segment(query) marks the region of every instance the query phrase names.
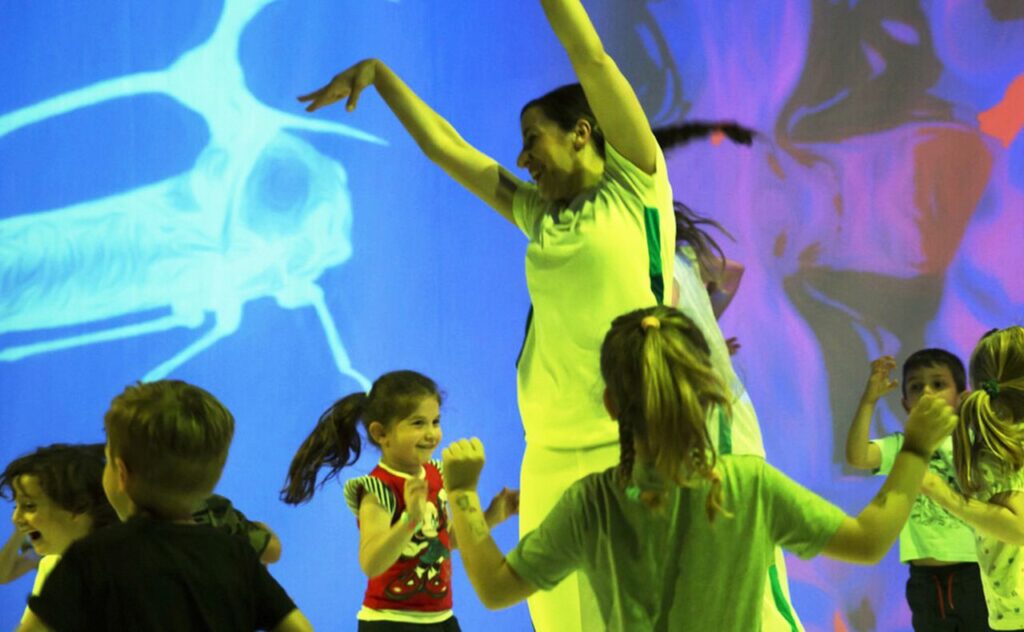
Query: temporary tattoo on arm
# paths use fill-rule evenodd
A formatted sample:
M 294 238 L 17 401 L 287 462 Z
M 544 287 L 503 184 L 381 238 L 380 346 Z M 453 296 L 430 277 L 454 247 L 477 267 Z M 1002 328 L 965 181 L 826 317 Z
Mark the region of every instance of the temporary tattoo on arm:
M 476 542 L 489 535 L 489 529 L 483 516 L 478 507 L 479 502 L 474 502 L 468 493 L 461 493 L 454 496 L 454 501 L 458 510 L 465 513 L 465 519 Z

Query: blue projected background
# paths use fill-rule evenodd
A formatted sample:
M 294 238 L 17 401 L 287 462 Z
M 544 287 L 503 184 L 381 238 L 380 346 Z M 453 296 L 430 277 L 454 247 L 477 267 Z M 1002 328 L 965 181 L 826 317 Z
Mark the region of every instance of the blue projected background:
M 237 434 L 219 491 L 281 535 L 285 553 L 271 569 L 319 629 L 351 629 L 366 584 L 357 564 L 357 530 L 338 487 L 330 484 L 308 505 L 292 509 L 276 500 L 288 462 L 324 407 L 387 370 L 412 367 L 433 376 L 448 393 L 443 412 L 446 438 L 478 434 L 490 448 L 483 495 L 517 484 L 523 437 L 516 408 L 514 365 L 528 305 L 522 274 L 523 236 L 428 163 L 374 93 L 368 92 L 354 115 L 335 107 L 309 116 L 294 101 L 360 57 L 380 56 L 479 148 L 511 166 L 518 151 L 518 111 L 523 102 L 573 77 L 536 3 L 251 0 L 81 3 L 42 0 L 5 13 L 0 36 L 0 412 L 3 462 L 40 445 L 60 441 L 102 441 L 102 415 L 111 397 L 133 380 L 173 376 L 203 385 L 223 400 L 239 420 Z M 859 510 L 880 484 L 843 470 L 840 449 L 872 356 L 938 345 L 966 357 L 982 330 L 1024 321 L 1024 139 L 1024 8 L 1012 1 L 726 2 L 607 0 L 586 3 L 608 47 L 633 82 L 655 125 L 693 119 L 737 121 L 760 132 L 751 149 L 709 140 L 667 153 L 675 197 L 726 225 L 737 239 L 722 244 L 748 271 L 722 326 L 744 346 L 735 360 L 759 411 L 770 461 L 849 511 Z M 795 604 L 808 630 L 909 630 L 902 588 L 905 577 L 895 551 L 875 568 L 790 560 Z M 478 605 L 456 556 L 455 609 L 465 629 L 529 629 L 525 606 L 491 614 Z M 28 577 L 0 588 L 0 627 L 14 627 L 31 583 Z M 900 427 L 896 399 L 883 408 L 876 433 Z M 515 542 L 515 521 L 495 530 L 504 550 Z M 351 475 L 374 465 L 369 453 Z

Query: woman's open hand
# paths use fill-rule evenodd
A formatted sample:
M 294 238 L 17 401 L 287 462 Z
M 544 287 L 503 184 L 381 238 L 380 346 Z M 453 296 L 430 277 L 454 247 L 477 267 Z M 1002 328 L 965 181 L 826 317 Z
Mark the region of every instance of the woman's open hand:
M 378 59 L 367 59 L 359 62 L 337 75 L 326 85 L 312 92 L 298 97 L 299 102 L 309 102 L 306 112 L 312 112 L 322 107 L 330 105 L 347 97 L 346 110 L 353 111 L 363 90 L 375 82 Z

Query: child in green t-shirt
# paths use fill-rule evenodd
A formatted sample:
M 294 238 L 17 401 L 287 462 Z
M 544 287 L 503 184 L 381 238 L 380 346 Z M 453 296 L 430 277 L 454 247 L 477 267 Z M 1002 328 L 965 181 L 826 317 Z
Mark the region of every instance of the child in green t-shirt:
M 988 614 L 983 591 L 972 529 L 926 496 L 920 495 L 915 502 L 909 518 L 900 535 L 900 561 L 909 564 L 910 573 L 906 588 L 906 598 L 911 611 L 913 628 L 919 632 L 988 630 Z M 847 436 L 846 459 L 849 466 L 873 471 L 876 475 L 887 475 L 904 440 L 904 433 L 895 433 L 869 441 L 870 424 L 878 401 L 898 385 L 890 376 L 896 361 L 889 355 L 872 361 L 870 376 Z M 933 394 L 957 409 L 966 389 L 964 365 L 957 356 L 943 349 L 927 348 L 909 355 L 902 368 L 902 406 L 908 413 L 924 394 Z M 929 472 L 956 486 L 951 437 L 946 437 L 929 460 Z
M 928 496 L 972 527 L 976 534 L 975 542 L 989 616 L 989 625 L 995 630 L 1024 630 L 1024 328 L 1016 326 L 989 332 L 980 340 L 971 357 L 969 370 L 972 392 L 963 398 L 959 422 L 953 437 L 956 474 L 962 494 L 953 489 L 940 477 L 927 474 L 923 490 Z
M 732 396 L 711 364 L 708 344 L 694 322 L 675 309 L 660 306 L 638 310 L 615 319 L 602 345 L 600 365 L 605 384 L 604 401 L 620 432 L 620 465 L 588 476 L 573 484 L 537 529 L 525 535 L 506 559 L 490 536 L 476 490 L 485 455 L 478 439 L 456 441 L 443 452 L 449 501 L 465 569 L 485 607 L 506 607 L 556 583 L 573 571 L 582 571 L 596 594 L 606 630 L 687 630 L 746 631 L 760 629 L 764 586 L 776 545 L 806 558 L 820 554 L 855 563 L 877 563 L 894 542 L 916 498 L 931 454 L 957 423 L 952 406 L 934 395 L 923 396 L 909 415 L 905 439 L 889 475 L 875 499 L 853 518 L 754 456 L 716 455 L 706 425 L 707 413 L 717 406 L 728 410 Z

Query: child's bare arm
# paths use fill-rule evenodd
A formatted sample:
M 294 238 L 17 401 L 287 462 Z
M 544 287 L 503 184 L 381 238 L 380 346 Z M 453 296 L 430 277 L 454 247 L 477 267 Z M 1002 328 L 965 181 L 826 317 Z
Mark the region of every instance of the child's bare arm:
M 519 504 L 519 491 L 503 488 L 491 501 L 488 507 L 484 512 L 485 521 L 488 527 L 492 528 L 505 521 L 514 515 L 518 514 Z M 456 532 L 450 529 L 449 536 L 449 546 L 452 551 L 458 548 L 458 540 Z
M 854 518 L 846 517 L 823 551 L 826 556 L 850 562 L 868 564 L 878 563 L 892 545 L 907 519 L 927 469 L 930 458 L 938 444 L 951 433 L 956 424 L 956 415 L 952 408 L 941 399 L 929 395 L 922 398 L 911 412 L 907 425 L 905 441 L 885 482 L 875 498 Z
M 23 551 L 23 546 L 25 542 L 25 537 L 21 532 L 14 530 L 0 551 L 0 584 L 8 583 L 24 575 L 38 566 L 39 560 L 33 554 Z
M 727 259 L 723 262 L 716 260 L 711 264 L 713 268 L 708 267 L 702 260 L 700 267 L 702 279 L 705 283 L 716 319 L 720 318 L 731 302 L 739 288 L 745 269 L 743 264 L 733 260 Z
M 426 481 L 422 479 L 409 479 L 405 485 L 405 495 L 407 510 L 403 517 L 391 525 L 391 515 L 376 499 L 372 494 L 365 494 L 359 505 L 360 537 L 359 557 L 361 568 L 369 578 L 376 577 L 385 571 L 398 560 L 402 552 L 418 529 L 423 518 L 427 492 Z
M 897 382 L 891 378 L 891 372 L 895 367 L 895 359 L 891 356 L 884 356 L 873 361 L 868 381 L 847 435 L 845 455 L 847 463 L 852 467 L 871 470 L 877 469 L 881 463 L 881 452 L 877 445 L 870 442 L 870 424 L 878 400 L 884 395 L 895 388 Z
M 464 567 L 481 602 L 489 609 L 497 609 L 507 607 L 525 599 L 536 591 L 535 587 L 520 578 L 510 566 L 492 538 L 476 490 L 478 478 L 484 462 L 483 446 L 478 439 L 456 441 L 443 451 L 446 485 L 449 495 L 455 531 L 459 541 Z
M 976 531 L 1016 546 L 1024 545 L 1024 492 L 1011 491 L 997 494 L 988 502 L 967 498 L 954 490 L 938 476 L 928 472 L 922 485 L 922 492 L 948 511 L 968 524 Z
M 285 618 L 272 628 L 272 632 L 312 632 L 313 628 L 311 624 L 300 610 L 296 609 L 290 612 Z
M 267 524 L 257 521 L 253 521 L 254 525 L 265 532 L 269 535 L 269 539 L 263 551 L 260 555 L 260 561 L 265 564 L 273 564 L 280 560 L 282 553 L 282 544 L 279 538 L 276 534 Z
M 30 609 L 25 615 L 16 631 L 18 632 L 49 632 L 49 629 Z

